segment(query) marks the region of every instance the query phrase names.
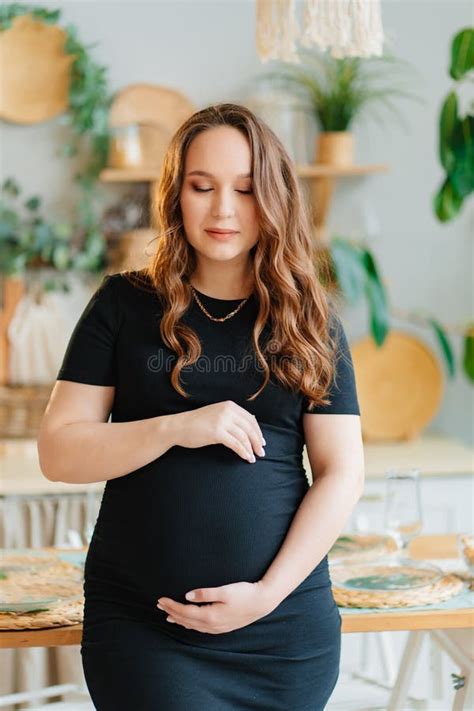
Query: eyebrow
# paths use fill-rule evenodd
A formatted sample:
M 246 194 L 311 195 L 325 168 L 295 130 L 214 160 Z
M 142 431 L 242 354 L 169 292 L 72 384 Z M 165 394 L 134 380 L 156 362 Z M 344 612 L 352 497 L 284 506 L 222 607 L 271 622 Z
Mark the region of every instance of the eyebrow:
M 187 176 L 197 175 L 207 177 L 215 177 L 210 173 L 205 171 L 199 170 L 194 170 L 196 171 L 189 172 L 188 171 Z M 240 178 L 250 178 L 252 177 L 251 173 L 246 173 L 248 174 L 239 174 L 235 177 Z

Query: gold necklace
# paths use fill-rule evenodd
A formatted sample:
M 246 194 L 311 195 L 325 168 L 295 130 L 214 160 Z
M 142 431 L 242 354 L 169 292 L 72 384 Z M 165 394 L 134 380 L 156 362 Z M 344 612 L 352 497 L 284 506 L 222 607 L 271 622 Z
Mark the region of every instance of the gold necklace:
M 244 305 L 248 300 L 250 296 L 245 298 L 235 309 L 224 317 L 217 318 L 212 316 L 206 309 L 200 300 L 193 286 L 190 284 L 194 297 L 201 309 L 205 314 L 208 318 L 216 322 L 221 322 L 225 321 L 235 315 Z

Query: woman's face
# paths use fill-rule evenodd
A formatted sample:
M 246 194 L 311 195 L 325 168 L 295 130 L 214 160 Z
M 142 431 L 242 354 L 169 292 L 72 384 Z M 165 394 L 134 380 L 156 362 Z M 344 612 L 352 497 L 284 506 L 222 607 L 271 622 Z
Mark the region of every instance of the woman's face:
M 251 152 L 247 138 L 237 129 L 227 126 L 220 126 L 202 132 L 193 139 L 186 153 L 180 202 L 185 232 L 189 243 L 195 248 L 198 256 L 218 261 L 225 261 L 245 257 L 258 240 L 259 229 L 256 202 L 252 189 L 251 164 Z M 233 230 L 233 234 L 217 236 L 207 231 L 212 229 Z

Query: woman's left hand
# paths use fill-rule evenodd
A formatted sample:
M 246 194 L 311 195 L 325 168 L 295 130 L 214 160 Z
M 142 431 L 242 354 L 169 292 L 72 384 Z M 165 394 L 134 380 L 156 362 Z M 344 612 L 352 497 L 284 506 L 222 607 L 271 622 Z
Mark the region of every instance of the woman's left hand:
M 189 593 L 194 593 L 193 601 L 210 603 L 202 606 L 191 604 L 182 604 L 170 598 L 163 597 L 159 599 L 157 607 L 165 611 L 169 616 L 166 620 L 183 626 L 187 629 L 194 629 L 198 631 L 213 634 L 220 634 L 241 628 L 269 614 L 277 605 L 262 580 L 255 583 L 241 582 L 210 588 L 197 588 L 187 593 L 185 598 L 189 599 Z

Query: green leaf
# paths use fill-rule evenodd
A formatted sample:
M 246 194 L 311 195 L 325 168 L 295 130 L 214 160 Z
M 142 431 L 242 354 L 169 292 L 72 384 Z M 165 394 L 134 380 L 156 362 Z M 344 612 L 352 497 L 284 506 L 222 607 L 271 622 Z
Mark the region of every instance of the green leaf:
M 48 24 L 55 24 L 59 20 L 61 11 L 59 10 L 50 10 L 43 8 L 32 8 L 31 13 L 34 18 L 42 21 Z
M 445 360 L 448 374 L 451 379 L 455 376 L 455 358 L 447 335 L 441 324 L 434 318 L 427 319 L 433 328 Z
M 454 38 L 451 47 L 451 63 L 449 71 L 451 77 L 456 80 L 460 80 L 470 71 L 474 68 L 474 28 L 468 28 L 460 31 Z
M 460 196 L 452 182 L 450 177 L 448 176 L 439 190 L 434 199 L 434 209 L 438 219 L 442 222 L 446 222 L 451 220 L 459 214 L 463 201 L 462 195 Z
M 454 689 L 458 690 L 464 687 L 465 685 L 465 676 L 463 675 L 459 675 L 455 673 L 451 673 L 452 680 Z
M 36 251 L 42 250 L 43 246 L 54 239 L 53 232 L 51 226 L 43 222 L 42 222 L 33 229 L 32 234 L 32 240 Z
M 34 196 L 25 201 L 25 208 L 32 212 L 38 210 L 41 204 L 41 198 L 37 196 Z
M 352 304 L 356 304 L 363 296 L 365 287 L 365 270 L 359 248 L 352 245 L 341 238 L 333 238 L 330 245 L 331 255 L 338 283 L 345 298 Z
M 474 381 L 474 324 L 471 324 L 465 335 L 464 340 L 463 367 L 464 371 L 471 381 Z
M 455 164 L 455 158 L 451 143 L 456 126 L 459 124 L 458 109 L 458 101 L 455 92 L 450 92 L 443 105 L 441 111 L 439 125 L 439 153 L 441 163 L 446 171 L 450 172 L 453 168 Z
M 0 273 L 21 273 L 28 264 L 39 260 L 60 270 L 77 265 L 91 271 L 100 271 L 106 264 L 106 244 L 100 228 L 96 205 L 97 196 L 101 196 L 100 187 L 97 182 L 100 172 L 107 162 L 109 146 L 111 137 L 108 118 L 113 96 L 108 87 L 108 68 L 96 62 L 90 52 L 98 46 L 99 42 L 82 43 L 74 25 L 69 24 L 64 28 L 66 33 L 65 51 L 72 56 L 70 73 L 69 102 L 68 113 L 62 118 L 70 127 L 73 137 L 62 149 L 62 154 L 70 157 L 82 152 L 87 155 L 87 163 L 76 177 L 81 193 L 73 224 L 61 223 L 55 226 L 40 215 L 40 198 L 32 196 L 20 206 L 6 204 L 7 199 L 11 200 L 18 197 L 20 190 L 14 179 L 10 177 L 3 181 L 0 207 Z M 0 28 L 5 29 L 15 17 L 30 13 L 35 19 L 52 24 L 59 22 L 61 11 L 18 3 L 0 6 Z M 77 243 L 69 244 L 73 234 L 78 235 Z
M 52 256 L 52 260 L 55 267 L 60 270 L 64 270 L 68 268 L 70 261 L 70 250 L 68 246 L 63 244 L 58 244 L 55 248 Z
M 77 155 L 78 155 L 78 147 L 76 143 L 68 143 L 61 146 L 60 146 L 59 150 L 60 154 L 64 156 L 64 157 L 71 158 Z
M 5 240 L 10 238 L 15 239 L 19 229 L 20 222 L 18 214 L 12 210 L 7 209 L 3 209 L 0 213 L 0 239 Z
M 366 273 L 366 284 L 365 288 L 367 299 L 369 304 L 371 331 L 376 343 L 379 346 L 383 344 L 388 333 L 389 327 L 389 314 L 386 291 L 380 279 L 374 258 L 368 250 L 364 249 L 362 252 L 362 260 Z
M 418 93 L 408 92 L 398 86 L 388 70 L 396 68 L 403 69 L 407 77 L 413 75 L 413 68 L 407 63 L 392 57 L 364 59 L 356 58 L 337 59 L 313 49 L 299 51 L 301 63 L 297 65 L 282 62 L 277 70 L 266 73 L 257 78 L 257 82 L 271 80 L 274 87 L 283 87 L 302 100 L 313 109 L 314 115 L 322 130 L 348 130 L 351 124 L 359 114 L 369 103 L 396 96 L 419 101 Z M 380 84 L 380 78 L 386 77 L 386 85 Z M 391 116 L 394 109 L 389 107 Z
M 53 254 L 55 249 L 55 245 L 52 243 L 47 243 L 49 244 L 45 244 L 41 250 L 40 255 L 42 261 L 48 264 L 52 263 L 53 259 Z
M 62 222 L 64 223 L 59 223 L 55 225 L 54 231 L 56 236 L 59 240 L 62 240 L 66 241 L 70 239 L 72 232 L 72 225 L 68 223 Z
M 452 184 L 457 194 L 464 198 L 474 191 L 474 116 L 467 116 L 456 125 L 452 138 L 452 150 L 454 159 L 454 163 L 449 172 Z
M 20 193 L 20 189 L 18 184 L 13 178 L 9 177 L 10 178 L 6 178 L 2 185 L 2 191 L 13 198 L 17 197 Z

